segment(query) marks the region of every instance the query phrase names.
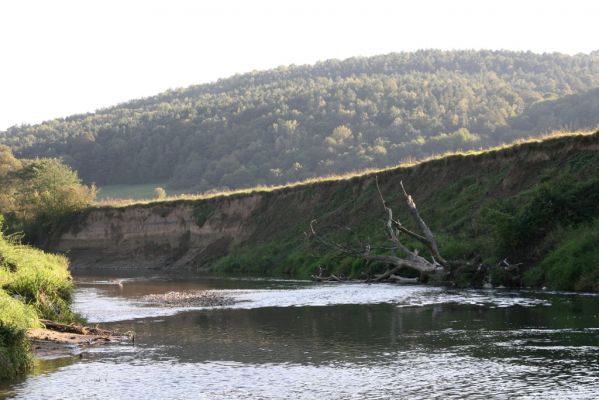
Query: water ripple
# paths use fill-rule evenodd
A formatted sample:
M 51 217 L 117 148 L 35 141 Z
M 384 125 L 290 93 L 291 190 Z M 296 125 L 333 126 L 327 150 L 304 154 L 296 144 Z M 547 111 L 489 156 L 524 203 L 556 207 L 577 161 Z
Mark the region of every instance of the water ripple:
M 377 365 L 360 365 L 341 363 L 318 367 L 285 363 L 273 364 L 249 364 L 236 362 L 216 361 L 197 364 L 149 361 L 131 362 L 85 362 L 68 366 L 52 374 L 52 385 L 48 385 L 46 375 L 36 376 L 14 390 L 14 398 L 39 399 L 88 398 L 115 399 L 145 398 L 158 396 L 162 399 L 235 399 L 239 398 L 280 399 L 284 398 L 305 399 L 385 399 L 400 398 L 423 399 L 552 398 L 594 399 L 599 389 L 599 376 L 586 374 L 555 376 L 549 368 L 518 365 L 508 361 L 483 360 L 443 352 L 435 354 L 414 352 L 402 352 L 392 361 Z
M 404 286 L 385 284 L 336 284 L 324 285 L 320 284 L 292 289 L 217 290 L 220 294 L 232 297 L 240 302 L 219 308 L 248 309 L 271 307 L 312 307 L 349 304 L 375 304 L 384 303 L 395 304 L 399 307 L 419 307 L 451 303 L 502 308 L 516 306 L 530 307 L 551 305 L 551 301 L 522 295 L 512 292 L 463 290 L 457 291 L 421 286 Z M 107 322 L 172 315 L 183 311 L 206 309 L 215 307 L 157 307 L 139 299 L 105 296 L 98 288 L 88 287 L 80 287 L 75 294 L 74 308 L 88 318 L 92 322 Z

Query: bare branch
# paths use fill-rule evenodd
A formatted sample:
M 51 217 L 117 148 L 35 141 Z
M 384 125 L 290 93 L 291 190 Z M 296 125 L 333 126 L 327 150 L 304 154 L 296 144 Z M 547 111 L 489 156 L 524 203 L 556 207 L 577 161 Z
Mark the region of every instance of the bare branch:
M 317 232 L 315 226 L 317 220 L 312 220 L 310 224 L 311 237 L 320 243 L 338 252 L 360 258 L 369 263 L 373 261 L 382 263 L 390 266 L 386 272 L 376 277 L 375 280 L 392 280 L 399 281 L 397 274 L 401 269 L 406 268 L 414 269 L 422 274 L 437 273 L 447 269 L 447 262 L 440 256 L 436 242 L 432 233 L 420 215 L 413 199 L 406 191 L 401 181 L 401 186 L 410 212 L 424 236 L 416 233 L 404 227 L 399 220 L 393 219 L 393 210 L 387 205 L 378 182 L 378 176 L 375 176 L 376 187 L 384 209 L 387 215 L 387 219 L 385 223 L 386 229 L 389 239 L 392 243 L 392 255 L 381 255 L 373 254 L 373 248 L 368 244 L 358 249 L 321 237 Z M 411 251 L 401 242 L 399 236 L 401 232 L 424 244 L 431 253 L 432 262 L 419 255 L 417 250 Z M 405 255 L 405 257 L 396 256 L 397 250 L 401 250 Z
M 408 208 L 412 216 L 418 225 L 424 236 L 423 240 L 420 241 L 425 244 L 428 248 L 431 253 L 431 256 L 441 265 L 445 267 L 447 266 L 447 262 L 440 254 L 436 241 L 432 232 L 420 215 L 412 196 L 408 194 L 403 185 L 403 181 L 400 181 L 400 185 L 404 194 Z
M 403 258 L 392 255 L 391 256 L 381 255 L 374 255 L 367 251 L 354 249 L 336 242 L 328 240 L 318 235 L 314 225 L 318 221 L 312 220 L 310 224 L 311 237 L 320 243 L 341 253 L 357 257 L 369 262 L 374 261 L 394 266 L 394 268 L 374 280 L 383 280 L 394 274 L 403 268 L 409 268 L 414 269 L 422 273 L 433 273 L 438 271 L 438 267 L 414 252 L 409 252 L 409 258 Z

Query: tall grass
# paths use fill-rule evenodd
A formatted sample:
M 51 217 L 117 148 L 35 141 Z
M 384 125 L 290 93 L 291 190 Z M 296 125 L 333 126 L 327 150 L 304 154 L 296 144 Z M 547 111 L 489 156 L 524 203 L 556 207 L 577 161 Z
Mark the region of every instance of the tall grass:
M 39 318 L 68 322 L 80 319 L 70 308 L 73 286 L 68 269 L 68 262 L 65 257 L 46 253 L 28 246 L 22 245 L 4 236 L 0 230 L 0 380 L 10 379 L 26 371 L 31 366 L 31 356 L 26 334 L 28 329 L 40 326 Z
M 36 327 L 40 325 L 38 317 L 33 306 L 28 305 L 11 297 L 5 290 L 0 290 L 0 381 L 11 379 L 26 372 L 31 367 L 30 345 L 26 337 L 26 333 L 29 328 Z

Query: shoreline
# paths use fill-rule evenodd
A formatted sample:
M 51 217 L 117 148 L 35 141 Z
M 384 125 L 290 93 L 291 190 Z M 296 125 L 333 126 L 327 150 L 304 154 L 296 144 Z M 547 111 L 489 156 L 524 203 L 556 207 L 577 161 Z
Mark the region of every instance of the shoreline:
M 34 358 L 41 359 L 51 359 L 67 357 L 81 354 L 84 350 L 88 348 L 110 344 L 121 344 L 127 341 L 134 344 L 134 333 L 121 333 L 78 325 L 74 324 L 68 325 L 59 324 L 47 321 L 46 328 L 32 328 L 27 331 L 27 337 L 31 345 L 31 351 Z

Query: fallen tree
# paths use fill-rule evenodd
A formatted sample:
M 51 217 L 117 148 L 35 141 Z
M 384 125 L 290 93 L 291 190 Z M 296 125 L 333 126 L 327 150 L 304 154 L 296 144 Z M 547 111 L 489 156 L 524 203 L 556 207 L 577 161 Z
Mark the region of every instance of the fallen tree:
M 407 228 L 398 218 L 394 218 L 394 214 L 392 208 L 388 206 L 381 191 L 376 176 L 376 186 L 386 215 L 385 228 L 388 239 L 391 243 L 390 254 L 374 254 L 373 247 L 369 244 L 356 248 L 326 238 L 318 234 L 316 227 L 317 220 L 312 220 L 310 224 L 310 231 L 308 237 L 329 248 L 343 254 L 363 259 L 366 263 L 377 262 L 387 265 L 387 270 L 382 274 L 377 275 L 370 280 L 379 281 L 413 282 L 415 279 L 403 278 L 397 274 L 404 269 L 411 269 L 417 271 L 420 275 L 419 281 L 425 281 L 432 278 L 437 281 L 448 279 L 453 269 L 463 263 L 455 262 L 448 262 L 441 254 L 433 233 L 421 216 L 415 202 L 412 197 L 406 190 L 402 181 L 400 184 L 402 193 L 410 215 L 418 228 L 419 233 Z M 420 255 L 417 249 L 411 250 L 402 242 L 402 234 L 422 244 L 429 253 L 430 260 Z M 314 280 L 325 281 L 337 281 L 341 279 L 333 275 L 329 277 L 322 276 L 322 268 L 317 276 L 313 276 Z

